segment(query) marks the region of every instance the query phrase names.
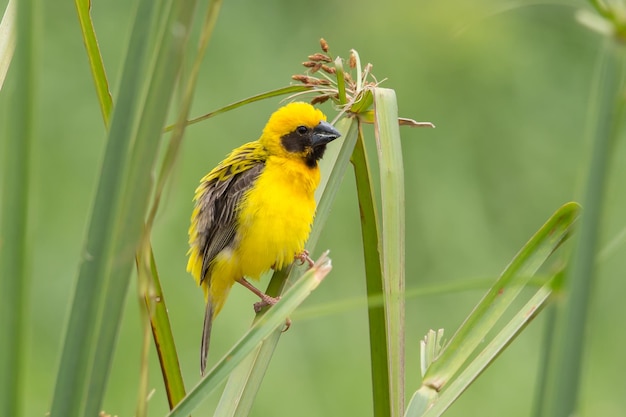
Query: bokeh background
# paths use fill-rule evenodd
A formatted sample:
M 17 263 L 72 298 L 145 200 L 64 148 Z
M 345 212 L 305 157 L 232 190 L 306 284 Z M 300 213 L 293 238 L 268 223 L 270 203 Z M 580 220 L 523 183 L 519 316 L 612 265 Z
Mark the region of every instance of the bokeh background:
M 543 5 L 519 2 L 441 0 L 437 2 L 407 0 L 343 2 L 324 0 L 314 2 L 225 0 L 205 61 L 192 114 L 199 115 L 245 97 L 288 84 L 308 54 L 318 51 L 318 38 L 327 38 L 333 54 L 347 57 L 350 47 L 358 50 L 363 61 L 374 64 L 374 74 L 397 93 L 401 116 L 436 123 L 437 129 L 402 129 L 406 187 L 407 241 L 407 288 L 411 290 L 475 282 L 474 289 L 410 297 L 407 301 L 407 394 L 419 387 L 419 341 L 428 329 L 444 328 L 450 336 L 492 281 L 535 230 L 564 202 L 580 199 L 589 147 L 585 131 L 594 68 L 602 38 L 575 22 L 575 11 L 586 6 L 583 1 Z M 49 410 L 81 250 L 105 144 L 105 133 L 72 2 L 41 2 L 36 137 L 33 151 L 30 224 L 31 273 L 26 390 L 26 415 L 42 416 Z M 322 286 L 308 299 L 280 343 L 253 410 L 253 416 L 371 416 L 368 334 L 358 209 L 353 178 L 349 170 L 339 193 L 316 253 L 330 248 L 334 269 Z M 187 388 L 199 381 L 198 355 L 203 312 L 202 295 L 185 271 L 188 224 L 195 184 L 231 149 L 258 136 L 269 114 L 280 105 L 277 99 L 247 106 L 189 128 L 175 173 L 168 186 L 158 219 L 153 243 Z M 626 367 L 624 318 L 626 314 L 623 245 L 600 260 L 590 311 L 582 383 L 581 416 L 626 416 Z M 532 408 L 545 318 L 541 314 L 449 411 L 450 416 L 527 416 Z M 136 287 L 131 285 L 104 409 L 112 415 L 133 416 L 136 405 L 141 328 Z M 125 0 L 93 1 L 92 13 L 115 98 L 135 5 Z M 253 295 L 236 287 L 213 329 L 211 360 L 216 361 L 243 333 L 251 322 Z M 612 162 L 601 241 L 603 248 L 624 230 L 624 145 L 618 143 Z M 151 353 L 151 415 L 165 415 L 167 405 L 154 349 Z M 195 415 L 210 415 L 218 399 L 217 393 Z M 328 105 L 323 108 L 332 119 L 335 111 Z M 373 145 L 372 130 L 367 130 L 369 145 Z

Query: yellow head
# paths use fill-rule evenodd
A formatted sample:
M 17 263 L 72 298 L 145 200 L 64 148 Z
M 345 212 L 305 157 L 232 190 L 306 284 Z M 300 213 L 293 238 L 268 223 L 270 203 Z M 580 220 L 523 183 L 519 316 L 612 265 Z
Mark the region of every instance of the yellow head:
M 326 121 L 326 116 L 319 110 L 307 103 L 295 102 L 282 107 L 272 114 L 259 140 L 267 150 L 270 155 L 302 159 L 309 167 L 313 168 L 317 166 L 317 162 L 323 155 L 327 143 L 339 137 L 340 133 Z

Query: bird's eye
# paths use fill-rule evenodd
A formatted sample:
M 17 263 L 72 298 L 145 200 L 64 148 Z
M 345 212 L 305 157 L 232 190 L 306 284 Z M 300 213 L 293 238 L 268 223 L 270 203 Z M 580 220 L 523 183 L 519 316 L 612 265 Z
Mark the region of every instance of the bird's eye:
M 296 130 L 298 134 L 303 135 L 307 133 L 308 132 L 308 128 L 305 126 L 298 126 Z

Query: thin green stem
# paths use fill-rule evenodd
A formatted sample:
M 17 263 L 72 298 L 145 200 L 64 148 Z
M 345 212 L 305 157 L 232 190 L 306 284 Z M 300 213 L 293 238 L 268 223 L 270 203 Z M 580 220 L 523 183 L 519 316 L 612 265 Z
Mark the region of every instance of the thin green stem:
M 612 147 L 619 135 L 625 112 L 625 103 L 623 92 L 625 68 L 624 47 L 611 39 L 607 39 L 602 53 L 598 74 L 598 83 L 595 90 L 597 94 L 596 105 L 592 110 L 595 114 L 595 123 L 593 133 L 593 148 L 583 203 L 584 211 L 578 237 L 564 290 L 565 302 L 560 312 L 557 339 L 550 376 L 553 402 L 546 415 L 552 417 L 566 417 L 574 414 L 577 406 L 581 372 L 584 357 L 585 333 L 589 302 L 595 274 L 595 261 L 597 254 L 603 204 Z
M 91 0 L 75 0 L 75 4 L 84 44 L 86 49 L 95 86 L 101 111 L 105 125 L 108 128 L 110 124 L 110 117 L 113 104 L 107 77 L 90 13 Z

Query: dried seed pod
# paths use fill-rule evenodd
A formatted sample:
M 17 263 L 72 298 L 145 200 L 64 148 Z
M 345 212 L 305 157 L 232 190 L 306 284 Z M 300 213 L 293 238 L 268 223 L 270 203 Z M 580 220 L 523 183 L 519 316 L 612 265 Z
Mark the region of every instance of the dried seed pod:
M 352 52 L 350 53 L 349 62 L 349 67 L 353 69 L 356 68 L 356 63 L 357 63 L 355 54 Z
M 307 84 L 309 83 L 310 77 L 300 74 L 295 74 L 297 75 L 292 75 L 292 79 L 296 81 L 298 81 Z
M 310 55 L 309 54 L 308 59 L 312 61 L 318 62 L 322 61 L 323 62 L 332 62 L 332 59 L 328 56 L 324 54 L 318 53 L 314 53 L 316 54 Z
M 318 63 L 311 61 L 306 61 L 301 64 L 305 67 L 308 68 L 310 68 L 315 67 Z
M 304 82 L 308 85 L 316 86 L 323 85 L 328 85 L 323 83 L 327 80 L 321 80 L 317 78 L 313 77 L 307 77 L 306 81 Z
M 329 49 L 329 45 L 328 44 L 324 38 L 321 38 L 320 41 L 320 45 L 322 50 L 327 53 Z
M 311 68 L 310 73 L 312 74 L 316 72 L 321 68 L 322 64 L 323 63 L 318 62 L 316 65 Z
M 321 104 L 327 101 L 330 97 L 329 95 L 321 95 L 313 98 L 310 103 L 313 105 L 317 104 Z
M 336 73 L 336 69 L 333 67 L 328 66 L 324 64 L 321 67 L 322 70 L 329 74 L 333 75 Z

